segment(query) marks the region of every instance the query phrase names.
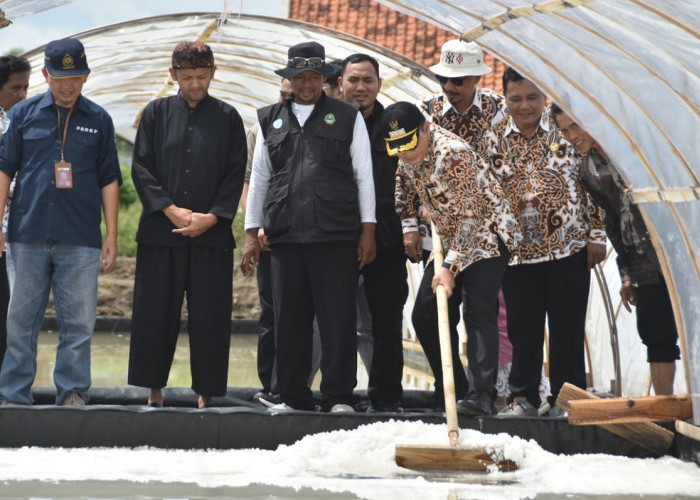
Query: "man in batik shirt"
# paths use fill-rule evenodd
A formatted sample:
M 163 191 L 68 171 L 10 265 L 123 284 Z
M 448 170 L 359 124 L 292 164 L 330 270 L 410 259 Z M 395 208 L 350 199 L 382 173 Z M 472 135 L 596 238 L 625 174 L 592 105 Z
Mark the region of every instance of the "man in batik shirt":
M 396 177 L 396 209 L 401 218 L 405 240 L 420 240 L 416 208 L 419 203 L 426 208 L 442 239 L 446 253 L 443 267 L 436 272 L 432 282 L 433 291 L 439 284 L 445 285 L 449 297 L 455 289 L 455 277 L 461 277 L 461 287 L 455 291 L 462 296 L 468 343 L 469 379 L 473 382 L 472 397 L 457 402 L 458 412 L 469 415 L 486 415 L 494 413 L 493 394 L 498 366 L 498 295 L 506 265 L 521 238 L 516 221 L 498 183 L 489 171 L 489 166 L 463 139 L 426 121 L 420 110 L 410 103 L 400 102 L 386 108 L 382 118 L 384 135 L 389 155 L 400 157 Z M 440 372 L 439 357 L 430 359 L 434 373 Z
M 492 171 L 500 183 L 520 224 L 524 240 L 519 252 L 523 264 L 509 267 L 505 273 L 503 288 L 506 301 L 509 338 L 513 346 L 513 359 L 509 382 L 511 393 L 510 404 L 498 414 L 504 417 L 537 415 L 541 401 L 539 393 L 546 317 L 549 330 L 549 371 L 551 386 L 551 398 L 548 402 L 552 406 L 564 381 L 585 389 L 584 334 L 591 268 L 605 257 L 605 235 L 602 224 L 580 183 L 578 169 L 570 146 L 556 129 L 545 107 L 545 95 L 531 82 L 509 67 L 503 75 L 503 84 L 509 115 L 484 135 L 491 161 Z
M 668 288 L 661 270 L 661 266 L 639 207 L 633 203 L 628 193 L 629 186 L 605 152 L 594 138 L 583 129 L 556 104 L 552 104 L 551 112 L 565 138 L 570 141 L 580 155 L 581 181 L 595 203 L 604 209 L 604 219 L 606 232 L 617 253 L 617 262 L 621 279 L 620 295 L 623 306 L 631 313 L 631 305 L 636 306 L 637 330 L 646 348 L 652 384 L 657 395 L 672 395 L 676 366 L 676 360 L 680 358 L 678 335 Z
M 484 63 L 482 49 L 475 43 L 454 39 L 443 43 L 440 62 L 430 68 L 441 85 L 442 93 L 420 102 L 419 107 L 432 122 L 464 139 L 475 152 L 483 153 L 483 133 L 492 125 L 502 120 L 505 115 L 505 104 L 503 96 L 491 90 L 477 87 L 482 77 L 492 69 Z M 430 365 L 439 368 L 434 370 L 436 399 L 442 400 L 442 378 L 436 297 L 431 288 L 434 271 L 433 265 L 427 265 L 416 296 L 411 319 L 417 336 Z M 455 389 L 458 400 L 467 397 L 469 384 L 457 349 L 452 349 Z M 453 344 L 457 345 L 459 336 L 457 328 L 460 318 L 461 293 L 452 294 L 448 302 L 450 332 Z M 411 241 L 406 249 L 409 256 L 432 250 L 429 222 L 420 220 L 420 228 L 425 237 L 416 242 L 420 248 L 410 248 Z M 461 289 L 461 277 L 456 275 L 456 287 Z M 476 395 L 472 393 L 468 396 L 473 399 Z

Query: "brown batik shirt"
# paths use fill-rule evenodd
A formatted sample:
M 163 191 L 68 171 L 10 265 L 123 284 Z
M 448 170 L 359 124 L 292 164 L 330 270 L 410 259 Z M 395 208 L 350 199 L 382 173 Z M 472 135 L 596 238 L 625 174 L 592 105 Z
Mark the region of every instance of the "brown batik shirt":
M 499 236 L 512 253 L 511 262 L 517 262 L 517 246 L 522 237 L 519 232 L 517 223 L 499 184 L 490 172 L 488 164 L 470 148 L 464 140 L 438 126 L 432 126 L 428 154 L 418 165 L 412 165 L 400 160 L 396 174 L 396 209 L 401 219 L 404 233 L 418 231 L 417 202 L 427 208 L 441 236 L 446 253 L 445 263 L 451 266 L 454 273 L 460 272 L 473 263 L 483 259 L 499 256 L 498 241 Z
M 483 135 L 490 159 L 492 171 L 500 183 L 520 224 L 524 240 L 520 254 L 523 263 L 535 263 L 556 260 L 570 256 L 578 252 L 590 242 L 605 243 L 605 235 L 601 212 L 594 207 L 580 181 L 579 165 L 574 156 L 574 149 L 566 142 L 550 120 L 549 110 L 545 109 L 535 134 L 529 138 L 520 133 L 513 119 L 509 116 Z
M 424 113 L 431 117 L 432 122 L 459 136 L 469 143 L 473 150 L 477 152 L 486 159 L 484 144 L 482 137 L 487 130 L 501 121 L 506 115 L 506 106 L 504 97 L 491 89 L 477 88 L 475 93 L 474 100 L 464 113 L 457 111 L 443 94 L 422 101 L 419 106 Z

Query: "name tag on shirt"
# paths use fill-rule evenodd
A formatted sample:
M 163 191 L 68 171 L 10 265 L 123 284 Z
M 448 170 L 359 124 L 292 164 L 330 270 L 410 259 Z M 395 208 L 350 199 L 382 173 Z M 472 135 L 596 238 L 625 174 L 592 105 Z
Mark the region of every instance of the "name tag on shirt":
M 59 189 L 70 189 L 73 187 L 72 168 L 72 164 L 68 162 L 55 162 L 55 177 L 56 187 Z

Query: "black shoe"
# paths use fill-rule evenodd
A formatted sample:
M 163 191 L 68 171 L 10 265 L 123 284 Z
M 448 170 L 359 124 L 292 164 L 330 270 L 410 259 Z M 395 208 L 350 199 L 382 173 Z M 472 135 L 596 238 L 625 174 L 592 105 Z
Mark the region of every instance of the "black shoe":
M 369 408 L 370 404 L 369 400 L 367 399 L 361 399 L 354 404 L 354 408 L 356 412 L 367 412 Z
M 496 414 L 492 396 L 486 392 L 481 391 L 477 393 L 472 393 L 465 399 L 459 400 L 456 404 L 457 412 L 462 415 L 471 416 L 484 416 Z
M 403 413 L 404 410 L 400 401 L 393 402 L 383 401 L 371 401 L 367 410 L 367 413 Z

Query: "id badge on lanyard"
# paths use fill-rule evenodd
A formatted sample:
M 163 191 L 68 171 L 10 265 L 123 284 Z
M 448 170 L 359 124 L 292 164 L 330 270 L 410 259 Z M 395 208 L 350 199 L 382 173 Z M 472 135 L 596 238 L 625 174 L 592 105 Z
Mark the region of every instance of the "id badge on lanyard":
M 73 188 L 72 165 L 70 162 L 60 161 L 55 163 L 55 184 L 58 189 L 69 189 Z

